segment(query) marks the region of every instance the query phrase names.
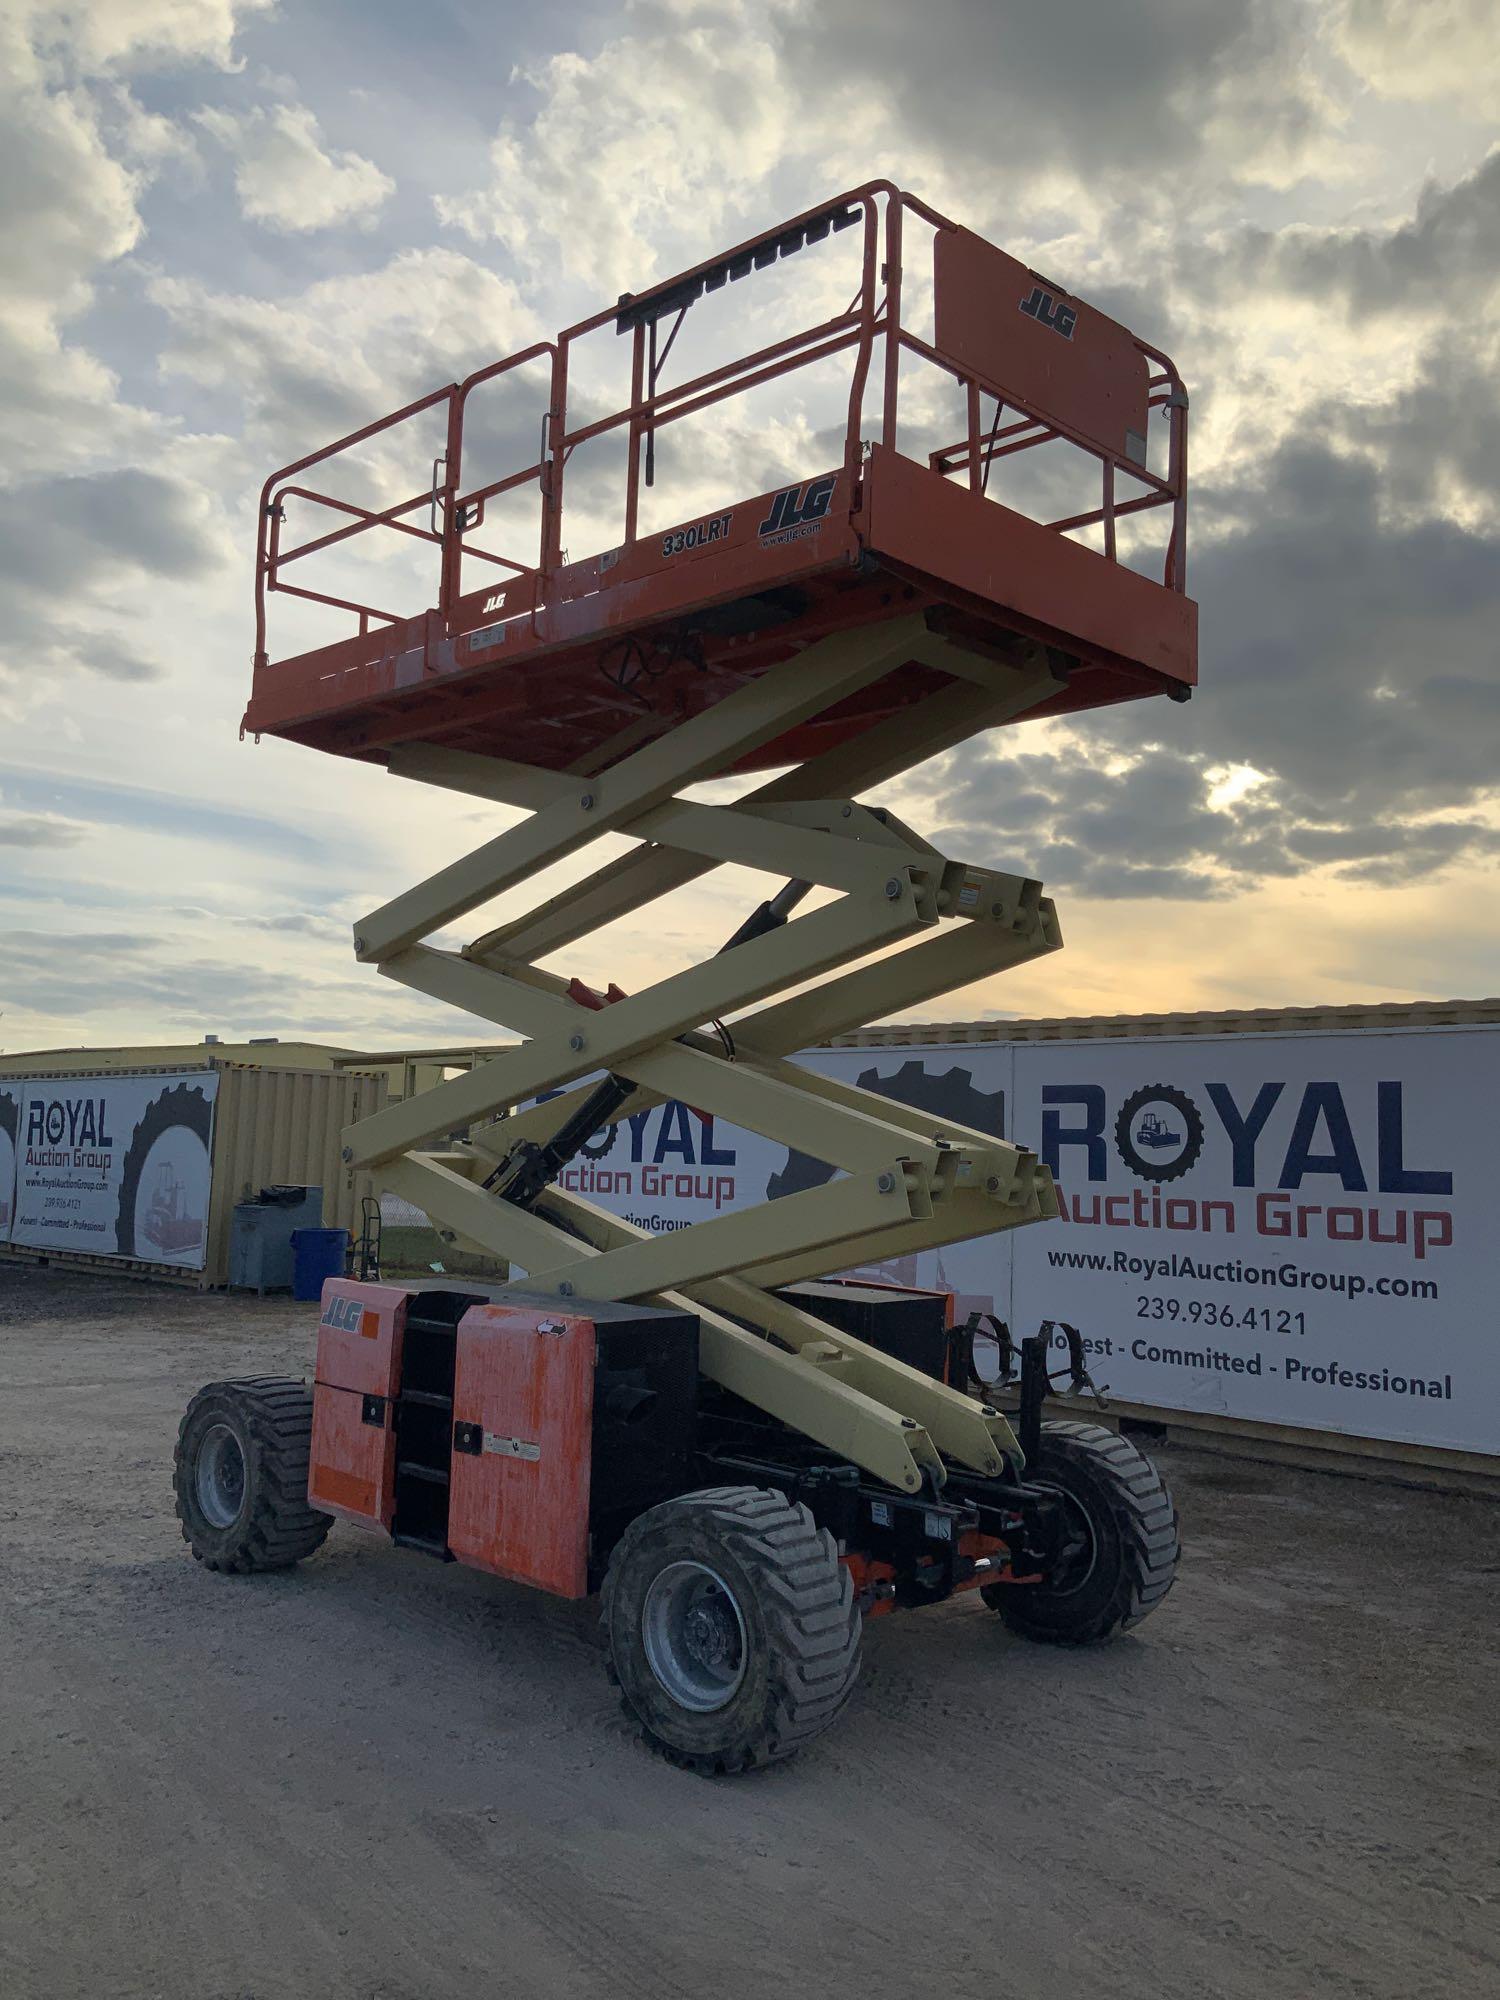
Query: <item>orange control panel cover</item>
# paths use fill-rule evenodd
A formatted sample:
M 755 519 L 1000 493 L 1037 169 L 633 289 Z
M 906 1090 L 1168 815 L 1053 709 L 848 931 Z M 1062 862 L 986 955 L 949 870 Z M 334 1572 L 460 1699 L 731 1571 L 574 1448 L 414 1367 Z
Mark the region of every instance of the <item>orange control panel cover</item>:
M 408 1297 L 405 1288 L 347 1279 L 330 1279 L 324 1286 L 319 1324 L 316 1370 L 316 1382 L 388 1398 L 395 1395 L 399 1383 L 403 1334 Z
M 319 1325 L 309 1477 L 310 1505 L 389 1532 L 393 1520 L 395 1460 L 394 1398 L 399 1385 L 403 1337 L 408 1295 L 404 1288 L 335 1278 L 324 1286 Z
M 588 1545 L 595 1353 L 595 1323 L 586 1317 L 528 1307 L 480 1305 L 465 1314 L 458 1331 L 448 1542 L 454 1557 L 478 1567 L 574 1599 L 588 1594 Z
M 309 1503 L 316 1508 L 390 1532 L 394 1514 L 395 1454 L 394 1405 L 386 1398 L 315 1384 L 308 1495 Z

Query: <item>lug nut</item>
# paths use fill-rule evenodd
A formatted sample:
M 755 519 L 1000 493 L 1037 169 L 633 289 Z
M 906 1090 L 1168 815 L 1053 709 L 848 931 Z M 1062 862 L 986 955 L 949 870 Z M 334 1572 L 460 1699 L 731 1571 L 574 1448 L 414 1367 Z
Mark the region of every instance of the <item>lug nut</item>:
M 571 1036 L 569 1042 L 570 1049 L 575 1053 L 584 1051 L 586 1044 L 585 1037 L 580 1033 Z
M 893 877 L 888 879 L 885 885 L 885 895 L 887 899 L 896 900 L 900 898 L 902 886 L 899 878 Z
M 877 1180 L 877 1187 L 880 1192 L 887 1193 L 894 1191 L 895 1185 L 895 1176 L 887 1171 L 880 1174 Z

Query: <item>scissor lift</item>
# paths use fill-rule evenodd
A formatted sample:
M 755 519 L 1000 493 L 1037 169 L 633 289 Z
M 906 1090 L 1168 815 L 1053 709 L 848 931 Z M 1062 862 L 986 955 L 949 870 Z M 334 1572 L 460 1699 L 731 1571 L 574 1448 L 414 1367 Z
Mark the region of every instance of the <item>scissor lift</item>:
M 1016 1626 L 1051 1637 L 1098 1637 L 1153 1608 L 1173 1575 L 1176 1517 L 1155 1473 L 1129 1444 L 1078 1423 L 1041 1430 L 1047 1342 L 1029 1344 L 1022 1408 L 1007 1415 L 974 1380 L 959 1329 L 925 1350 L 881 1333 L 910 1302 L 804 1281 L 1056 1215 L 1051 1178 L 1026 1148 L 806 1071 L 794 1053 L 1059 948 L 1055 912 L 1037 882 L 947 856 L 860 794 L 997 725 L 1155 694 L 1185 699 L 1195 676 L 1195 609 L 1185 594 L 1186 398 L 1171 362 L 1111 320 L 888 183 L 860 189 L 414 404 L 275 475 L 262 492 L 254 685 L 245 725 L 527 815 L 357 923 L 355 955 L 388 977 L 519 1034 L 519 1045 L 346 1131 L 344 1162 L 421 1208 L 448 1235 L 525 1273 L 485 1296 L 334 1281 L 326 1292 L 313 1415 L 294 1384 L 247 1385 L 274 1400 L 279 1473 L 217 1384 L 190 1409 L 179 1454 L 179 1506 L 194 1552 L 223 1568 L 297 1559 L 339 1512 L 426 1548 L 577 1596 L 604 1583 L 613 1667 L 656 1747 L 705 1769 L 739 1768 L 795 1748 L 835 1713 L 854 1678 L 860 1614 L 980 1586 Z M 564 1170 L 610 1123 L 672 1098 L 839 1169 L 826 1184 L 654 1236 L 561 1186 Z M 755 495 L 709 494 L 690 520 L 646 528 L 658 439 L 680 420 L 836 355 L 850 363 L 844 453 Z M 673 341 L 694 306 L 846 231 L 860 231 L 859 285 L 847 311 L 686 380 L 664 380 Z M 726 864 L 783 882 L 714 956 L 626 995 L 542 965 Z M 437 562 L 436 605 L 405 617 L 288 579 L 290 566 L 377 532 L 428 546 Z M 300 483 L 312 470 L 436 415 L 446 435 L 430 488 L 388 506 L 368 506 Z M 466 429 L 476 391 L 528 366 L 548 381 L 536 462 L 466 485 Z M 566 559 L 563 515 L 574 453 L 603 437 L 624 443 L 622 538 L 584 561 Z M 989 494 L 997 466 L 1057 446 L 1094 466 L 1098 505 L 1039 521 Z M 965 428 L 917 461 L 899 449 L 902 369 L 915 359 L 957 387 Z M 498 897 L 618 835 L 635 844 L 458 949 L 431 940 Z M 280 591 L 353 615 L 355 633 L 278 661 L 267 652 L 267 598 Z M 630 343 L 630 399 L 604 416 L 569 384 L 582 342 L 611 328 Z M 486 513 L 532 487 L 541 526 L 531 560 L 486 541 Z M 903 323 L 903 232 L 930 240 L 931 339 Z M 1158 575 L 1142 573 L 1132 518 L 1157 508 L 1169 523 Z M 282 533 L 291 502 L 333 508 L 337 525 L 288 549 Z M 803 1566 L 812 1600 L 771 1617 L 788 1561 Z M 705 781 L 767 771 L 726 803 L 686 796 Z

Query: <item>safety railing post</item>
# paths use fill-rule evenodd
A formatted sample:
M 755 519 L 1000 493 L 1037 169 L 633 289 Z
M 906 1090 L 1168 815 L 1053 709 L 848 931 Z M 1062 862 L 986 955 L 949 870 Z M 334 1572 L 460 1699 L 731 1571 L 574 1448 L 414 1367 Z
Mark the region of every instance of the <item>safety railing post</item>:
M 864 199 L 863 260 L 859 298 L 859 330 L 851 383 L 845 454 L 852 508 L 862 454 L 863 430 L 863 407 L 875 334 L 877 272 L 879 260 L 880 216 L 875 195 Z
M 267 589 L 274 590 L 278 588 L 277 573 L 280 562 L 281 525 L 284 518 L 284 508 L 280 501 L 271 503 L 270 516 L 269 541 L 267 555 Z
M 562 564 L 562 513 L 566 441 L 568 337 L 564 336 L 557 343 L 552 362 L 550 398 L 542 460 L 539 470 L 543 493 L 540 566 L 543 584 Z
M 273 586 L 275 531 L 279 524 L 279 514 L 273 514 L 269 481 L 261 493 L 257 539 L 255 605 L 255 660 L 258 667 L 267 660 L 267 626 L 266 591 Z
M 901 342 L 902 231 L 903 203 L 899 195 L 891 195 L 886 205 L 885 280 L 886 306 L 885 312 L 886 344 L 884 360 L 884 389 L 882 423 L 882 441 L 887 450 L 895 449 Z
M 640 473 L 640 452 L 641 426 L 638 412 L 644 389 L 645 349 L 645 324 L 639 321 L 633 330 L 630 402 L 632 413 L 629 426 L 624 541 L 628 545 L 634 542 L 637 534 Z
M 456 498 L 461 488 L 462 438 L 465 392 L 455 384 L 450 392 L 448 405 L 446 462 L 447 475 L 442 504 L 442 542 L 440 556 L 439 611 L 445 622 L 462 589 L 462 527 L 457 518 Z
M 1115 465 L 1112 458 L 1106 456 L 1102 462 L 1102 517 L 1106 558 L 1111 561 L 1116 560 L 1115 485 Z
M 1172 553 L 1173 559 L 1171 570 L 1165 581 L 1181 592 L 1186 590 L 1186 544 L 1187 510 L 1186 487 L 1187 463 L 1186 406 L 1185 393 L 1178 385 L 1173 392 L 1175 398 L 1171 410 L 1172 422 L 1170 436 L 1169 478 L 1176 495 L 1173 507 Z

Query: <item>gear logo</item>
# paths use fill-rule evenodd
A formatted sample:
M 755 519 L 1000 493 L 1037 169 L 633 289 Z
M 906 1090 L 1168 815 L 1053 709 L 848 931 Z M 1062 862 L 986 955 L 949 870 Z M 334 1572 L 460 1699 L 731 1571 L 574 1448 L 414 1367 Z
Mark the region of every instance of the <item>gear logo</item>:
M 1198 1159 L 1205 1139 L 1202 1117 L 1192 1098 L 1175 1086 L 1154 1083 L 1136 1090 L 1123 1102 L 1116 1120 L 1114 1134 L 1116 1148 L 1124 1164 L 1140 1179 L 1157 1183 L 1173 1181 L 1185 1174 Z

